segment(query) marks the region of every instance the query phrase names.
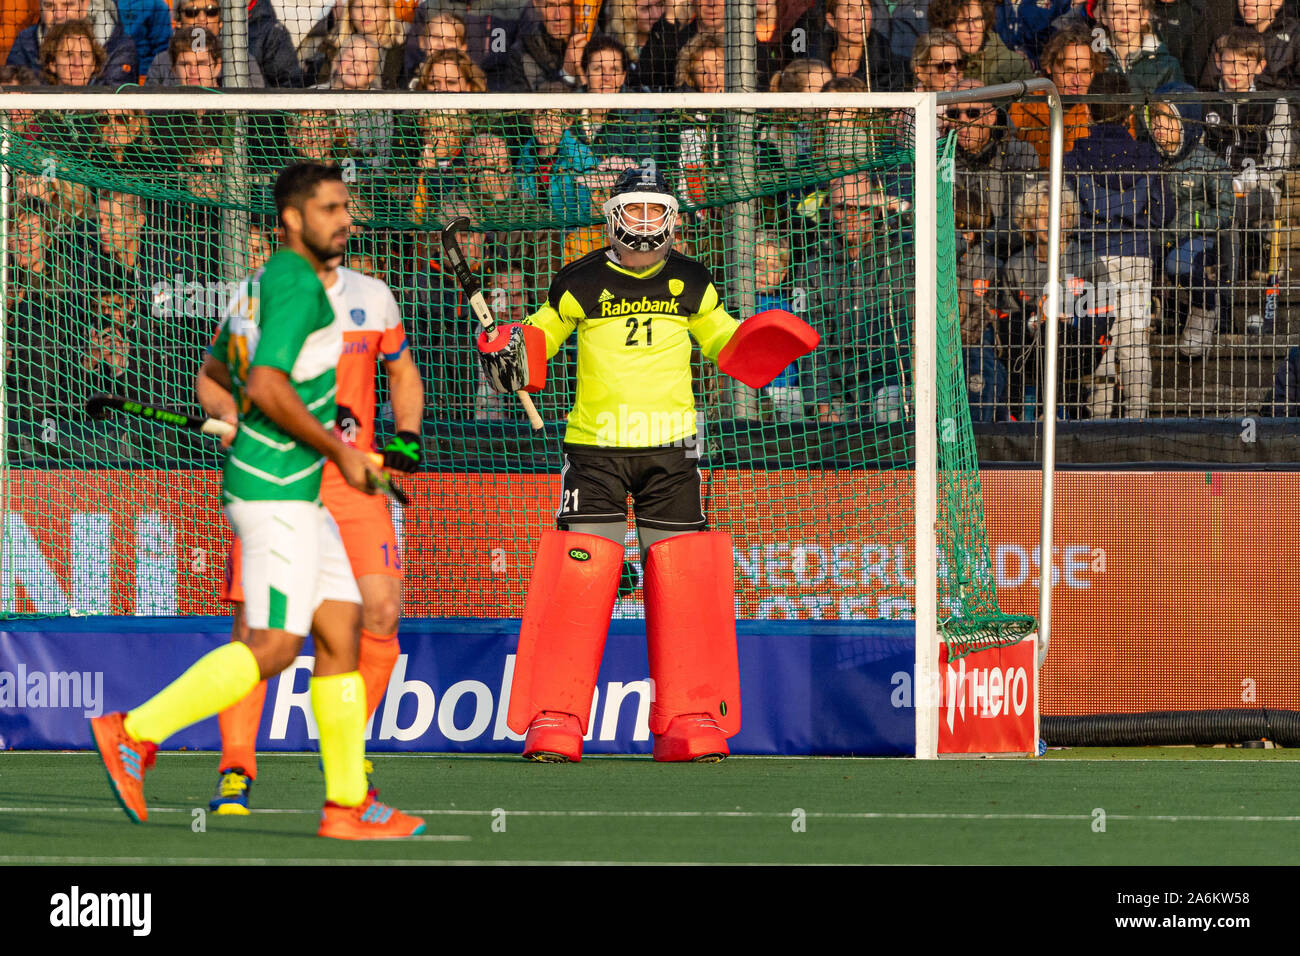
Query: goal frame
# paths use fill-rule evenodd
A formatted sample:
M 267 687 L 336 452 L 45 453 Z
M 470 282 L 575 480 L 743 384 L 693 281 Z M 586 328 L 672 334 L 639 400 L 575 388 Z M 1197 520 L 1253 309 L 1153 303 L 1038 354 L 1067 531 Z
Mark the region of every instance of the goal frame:
M 762 110 L 824 108 L 912 110 L 914 117 L 914 201 L 915 301 L 913 371 L 915 414 L 914 519 L 915 561 L 915 667 L 913 679 L 917 759 L 937 758 L 940 674 L 939 669 L 937 518 L 937 289 L 932 280 L 937 268 L 938 109 L 957 103 L 1006 100 L 1045 93 L 1051 115 L 1050 205 L 1048 314 L 1057 314 L 1060 306 L 1059 271 L 1063 136 L 1063 114 L 1059 93 L 1049 80 L 1037 79 L 948 93 L 774 93 L 458 94 L 400 91 L 331 92 L 327 91 L 192 92 L 187 90 L 126 92 L 30 92 L 11 89 L 0 94 L 0 109 L 40 110 L 243 111 L 286 110 L 426 110 L 617 109 L 654 107 L 666 109 L 720 109 L 752 114 Z M 1044 398 L 1040 554 L 1051 555 L 1058 323 L 1048 322 Z M 0 355 L 7 346 L 7 294 L 12 188 L 9 166 L 10 132 L 0 126 Z M 1049 641 L 1051 616 L 1051 575 L 1042 573 L 1039 586 L 1038 642 L 1043 649 Z M 0 447 L 6 447 L 4 390 L 0 388 Z M 9 484 L 6 480 L 2 504 L 8 513 Z

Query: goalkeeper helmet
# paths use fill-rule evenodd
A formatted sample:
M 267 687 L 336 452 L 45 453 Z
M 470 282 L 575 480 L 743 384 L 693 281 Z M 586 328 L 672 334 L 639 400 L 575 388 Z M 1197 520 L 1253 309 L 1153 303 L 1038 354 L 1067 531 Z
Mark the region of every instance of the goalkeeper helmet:
M 678 211 L 678 202 L 669 190 L 661 173 L 652 166 L 627 168 L 619 177 L 608 200 L 602 206 L 608 224 L 611 241 L 620 252 L 653 252 L 662 250 L 666 253 L 671 242 Z M 663 213 L 651 216 L 647 216 L 647 203 L 662 207 Z

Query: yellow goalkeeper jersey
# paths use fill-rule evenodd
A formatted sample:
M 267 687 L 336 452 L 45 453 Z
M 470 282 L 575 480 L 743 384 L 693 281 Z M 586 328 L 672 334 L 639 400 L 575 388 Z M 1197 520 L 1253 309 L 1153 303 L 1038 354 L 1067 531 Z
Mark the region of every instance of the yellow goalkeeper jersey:
M 526 320 L 546 333 L 548 360 L 577 329 L 576 401 L 568 417 L 565 443 L 610 448 L 653 448 L 676 443 L 696 432 L 691 362 L 691 337 L 698 343 L 702 354 L 712 362 L 739 325 L 721 306 L 707 267 L 674 251 L 659 263 L 644 270 L 630 270 L 615 263 L 604 247 L 564 267 L 554 277 L 545 304 Z

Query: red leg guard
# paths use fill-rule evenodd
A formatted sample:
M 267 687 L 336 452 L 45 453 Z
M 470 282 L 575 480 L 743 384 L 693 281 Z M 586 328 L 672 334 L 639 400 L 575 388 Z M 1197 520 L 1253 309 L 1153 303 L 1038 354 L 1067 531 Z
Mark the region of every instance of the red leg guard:
M 656 736 L 655 759 L 680 760 L 727 754 L 725 739 L 739 732 L 741 708 L 734 603 L 734 567 L 731 536 L 717 531 L 682 534 L 653 544 L 648 550 L 645 574 L 645 604 L 650 673 L 655 695 L 649 718 L 650 729 Z
M 623 547 L 603 537 L 564 531 L 547 531 L 542 536 L 530 581 L 514 668 L 507 724 L 515 733 L 524 733 L 543 711 L 575 716 L 580 730 L 576 746 L 580 757 L 581 738 L 587 731 L 591 704 L 623 562 Z

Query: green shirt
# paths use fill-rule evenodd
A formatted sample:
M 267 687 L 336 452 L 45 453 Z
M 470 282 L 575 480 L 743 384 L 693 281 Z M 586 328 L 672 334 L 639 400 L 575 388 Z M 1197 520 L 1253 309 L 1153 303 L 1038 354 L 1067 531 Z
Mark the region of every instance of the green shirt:
M 325 457 L 279 427 L 247 398 L 248 371 L 255 365 L 283 370 L 303 404 L 325 428 L 333 428 L 336 412 L 335 373 L 344 340 L 325 290 L 311 265 L 295 251 L 284 247 L 269 259 L 265 267 L 244 282 L 228 308 L 210 351 L 228 366 L 240 417 L 240 429 L 223 468 L 223 500 L 285 500 L 318 501 Z

